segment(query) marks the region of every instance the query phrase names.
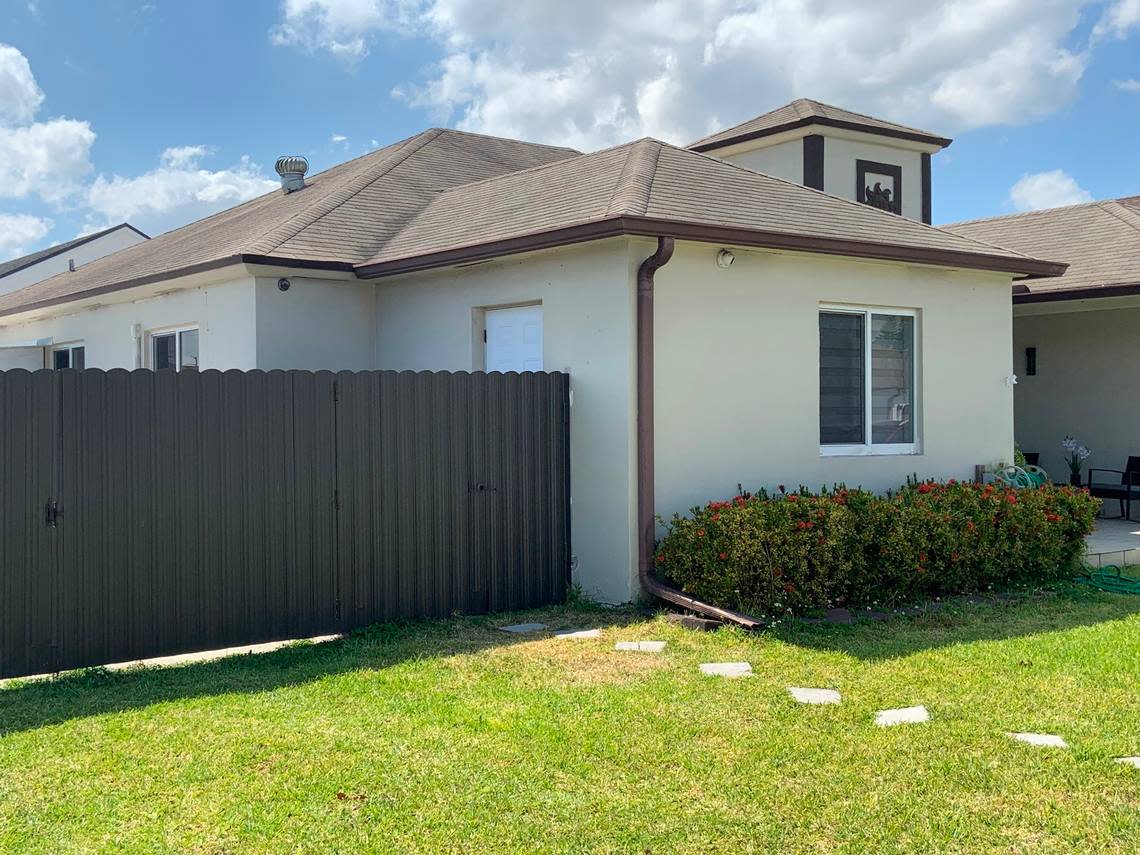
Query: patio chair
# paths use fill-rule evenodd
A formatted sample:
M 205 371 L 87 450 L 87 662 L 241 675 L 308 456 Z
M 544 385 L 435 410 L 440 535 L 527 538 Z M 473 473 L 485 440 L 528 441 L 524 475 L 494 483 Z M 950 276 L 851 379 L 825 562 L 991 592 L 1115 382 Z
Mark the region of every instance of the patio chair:
M 1098 498 L 1119 501 L 1121 519 L 1131 520 L 1131 503 L 1134 498 L 1140 500 L 1140 456 L 1129 456 L 1124 470 L 1093 468 L 1088 469 L 1087 486 L 1091 495 Z M 1112 478 L 1097 480 L 1096 473 L 1120 476 L 1119 482 Z

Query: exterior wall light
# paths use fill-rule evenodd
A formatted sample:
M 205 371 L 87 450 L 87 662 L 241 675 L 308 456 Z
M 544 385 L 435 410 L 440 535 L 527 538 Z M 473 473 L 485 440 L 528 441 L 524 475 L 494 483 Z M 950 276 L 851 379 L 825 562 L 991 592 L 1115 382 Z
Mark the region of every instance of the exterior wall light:
M 717 252 L 716 259 L 716 263 L 719 268 L 726 269 L 731 267 L 735 260 L 735 256 L 733 252 L 728 249 L 721 249 Z

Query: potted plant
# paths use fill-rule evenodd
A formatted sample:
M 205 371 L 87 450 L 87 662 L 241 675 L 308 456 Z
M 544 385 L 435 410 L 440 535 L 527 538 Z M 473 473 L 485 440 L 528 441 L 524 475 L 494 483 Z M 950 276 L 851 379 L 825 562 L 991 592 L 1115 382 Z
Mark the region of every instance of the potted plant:
M 1062 441 L 1061 445 L 1068 452 L 1065 459 L 1070 471 L 1070 485 L 1077 487 L 1081 487 L 1081 477 L 1082 465 L 1091 455 L 1091 451 L 1071 436 L 1066 436 Z

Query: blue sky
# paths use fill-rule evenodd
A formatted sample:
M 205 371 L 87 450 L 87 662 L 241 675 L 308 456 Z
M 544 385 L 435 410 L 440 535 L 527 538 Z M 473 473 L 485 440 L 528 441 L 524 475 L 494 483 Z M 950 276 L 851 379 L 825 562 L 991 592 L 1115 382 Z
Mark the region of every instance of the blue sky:
M 1140 191 L 1140 0 L 927 0 L 891 0 L 855 6 L 843 0 L 661 0 L 657 2 L 446 0 L 301 0 L 230 2 L 0 0 L 0 174 L 0 258 L 11 257 L 125 218 L 154 234 L 272 188 L 272 161 L 282 153 L 302 153 L 317 170 L 436 124 L 594 149 L 647 134 L 683 143 L 802 95 L 952 135 L 956 143 L 934 160 L 934 221 L 943 222 Z

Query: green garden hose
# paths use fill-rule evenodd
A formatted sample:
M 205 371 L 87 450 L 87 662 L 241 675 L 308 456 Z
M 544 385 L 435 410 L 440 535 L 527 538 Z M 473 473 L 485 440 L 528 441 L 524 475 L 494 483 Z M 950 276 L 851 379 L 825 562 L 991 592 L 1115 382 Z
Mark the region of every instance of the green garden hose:
M 1108 565 L 1094 570 L 1090 568 L 1086 574 L 1078 578 L 1079 582 L 1106 592 L 1128 594 L 1140 596 L 1140 579 L 1123 575 L 1120 567 L 1116 565 Z

